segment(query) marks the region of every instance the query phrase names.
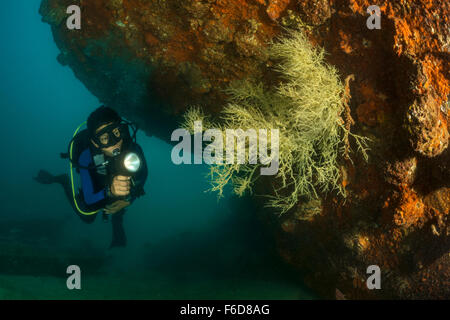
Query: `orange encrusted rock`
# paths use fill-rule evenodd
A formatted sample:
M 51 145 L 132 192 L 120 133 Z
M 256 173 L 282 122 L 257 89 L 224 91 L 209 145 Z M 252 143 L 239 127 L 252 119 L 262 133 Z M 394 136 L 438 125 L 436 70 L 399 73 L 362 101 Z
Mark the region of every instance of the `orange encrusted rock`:
M 281 256 L 305 275 L 305 281 L 322 296 L 335 299 L 337 289 L 346 299 L 369 298 L 450 298 L 448 289 L 450 264 L 449 210 L 450 206 L 449 96 L 450 2 L 434 0 L 395 1 L 381 0 L 377 2 L 381 12 L 381 29 L 369 30 L 366 25 L 368 7 L 374 3 L 368 0 L 172 0 L 158 1 L 131 0 L 42 0 L 41 13 L 45 22 L 51 25 L 55 41 L 61 51 L 58 60 L 70 67 L 87 88 L 103 102 L 110 105 L 131 120 L 135 120 L 149 134 L 168 140 L 179 119 L 188 106 L 200 105 L 206 113 L 214 117 L 223 109 L 228 95 L 223 91 L 231 81 L 250 77 L 269 87 L 275 87 L 281 78 L 273 69 L 277 62 L 270 59 L 265 48 L 283 34 L 283 28 L 300 28 L 315 47 L 325 48 L 325 61 L 335 67 L 342 81 L 351 75 L 354 80 L 347 83 L 345 118 L 355 134 L 370 138 L 369 161 L 357 156 L 352 159 L 340 159 L 341 183 L 347 194 L 345 199 L 334 192 L 320 195 L 318 202 L 312 204 L 303 199 L 275 225 L 270 224 Z M 76 2 L 82 8 L 82 30 L 71 31 L 64 26 L 64 12 L 69 3 Z M 383 290 L 368 290 L 365 284 L 367 265 L 380 265 L 383 276 Z M 358 147 L 350 144 L 349 151 Z

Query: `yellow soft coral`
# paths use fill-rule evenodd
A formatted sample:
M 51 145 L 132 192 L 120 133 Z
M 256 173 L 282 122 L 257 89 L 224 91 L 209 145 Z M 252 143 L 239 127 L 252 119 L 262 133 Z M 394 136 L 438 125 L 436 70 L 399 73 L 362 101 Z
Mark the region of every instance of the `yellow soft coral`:
M 268 51 L 271 58 L 279 63 L 275 67 L 282 77 L 282 83 L 273 88 L 265 88 L 263 84 L 249 79 L 232 82 L 226 91 L 231 98 L 222 111 L 219 124 L 207 124 L 221 130 L 225 139 L 227 129 L 279 129 L 279 170 L 273 181 L 273 190 L 267 195 L 268 199 L 267 205 L 285 213 L 297 203 L 301 197 L 308 199 L 317 198 L 319 194 L 337 190 L 344 196 L 345 192 L 340 183 L 340 172 L 337 159 L 345 153 L 347 136 L 353 137 L 360 151 L 366 156 L 367 138 L 354 135 L 345 127 L 341 115 L 344 110 L 344 86 L 333 67 L 325 63 L 323 59 L 324 51 L 312 47 L 302 32 L 287 30 L 287 35 L 270 44 Z M 225 186 L 231 182 L 237 195 L 242 195 L 246 191 L 252 191 L 252 185 L 258 177 L 257 169 L 262 164 L 246 164 L 215 164 L 211 166 L 210 175 L 212 186 L 211 190 L 216 191 L 222 196 Z M 192 129 L 193 120 L 208 120 L 199 108 L 192 108 L 186 113 L 184 127 Z

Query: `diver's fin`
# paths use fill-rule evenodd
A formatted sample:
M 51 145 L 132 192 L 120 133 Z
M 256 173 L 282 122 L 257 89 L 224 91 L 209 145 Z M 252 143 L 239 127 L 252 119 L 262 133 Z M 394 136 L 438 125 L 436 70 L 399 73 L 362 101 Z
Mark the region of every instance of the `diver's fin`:
M 33 177 L 33 179 L 42 184 L 51 184 L 56 182 L 56 177 L 47 171 L 43 170 L 40 170 L 38 173 L 37 177 Z

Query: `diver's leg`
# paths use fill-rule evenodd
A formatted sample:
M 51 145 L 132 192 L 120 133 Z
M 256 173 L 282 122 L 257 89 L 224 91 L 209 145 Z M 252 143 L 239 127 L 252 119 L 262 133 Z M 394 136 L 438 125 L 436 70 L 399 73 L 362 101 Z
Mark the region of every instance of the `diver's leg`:
M 112 215 L 112 239 L 111 243 L 110 248 L 117 247 L 126 246 L 127 242 L 125 233 L 123 225 L 123 217 L 125 213 L 125 209 L 123 209 L 118 212 L 113 214 Z
M 63 186 L 64 192 L 68 200 L 76 214 L 79 216 L 82 221 L 89 224 L 94 222 L 97 216 L 97 213 L 89 215 L 81 214 L 75 204 L 73 197 L 73 192 L 71 182 L 68 174 L 63 174 L 56 177 L 57 182 L 61 184 Z M 78 204 L 79 206 L 82 202 L 79 194 L 76 194 L 75 197 Z M 82 210 L 86 210 L 84 209 L 82 208 Z
M 35 178 L 34 176 L 33 179 L 42 184 L 51 184 L 57 182 L 57 176 L 52 175 L 52 174 L 45 170 L 40 170 Z
M 43 184 L 47 184 L 58 183 L 63 187 L 64 193 L 72 208 L 81 219 L 84 223 L 90 223 L 94 222 L 95 218 L 96 218 L 97 214 L 89 215 L 84 215 L 79 212 L 74 202 L 71 184 L 71 182 L 68 174 L 54 175 L 44 170 L 40 170 L 37 176 L 33 178 L 38 182 Z
M 33 179 L 42 184 L 50 184 L 57 183 L 62 185 L 66 196 L 70 203 L 74 202 L 73 201 L 72 196 L 72 191 L 68 174 L 54 175 L 45 170 L 40 170 L 38 173 L 37 177 L 33 177 Z
M 64 193 L 72 208 L 76 213 L 84 222 L 88 223 L 92 223 L 95 219 L 95 215 L 90 216 L 82 215 L 78 210 L 75 205 L 73 197 L 73 193 L 70 180 L 68 174 L 62 174 L 58 176 L 54 176 L 54 178 L 55 182 L 60 184 L 63 187 Z

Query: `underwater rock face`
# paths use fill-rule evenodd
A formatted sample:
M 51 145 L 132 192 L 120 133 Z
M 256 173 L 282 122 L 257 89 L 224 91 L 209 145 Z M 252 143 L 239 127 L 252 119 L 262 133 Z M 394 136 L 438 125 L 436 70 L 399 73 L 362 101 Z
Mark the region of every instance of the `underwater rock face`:
M 282 33 L 282 27 L 304 29 L 313 45 L 324 47 L 328 53 L 325 59 L 339 70 L 342 80 L 353 73 L 355 79 L 350 85 L 350 109 L 355 123 L 353 130 L 372 139 L 369 163 L 360 158 L 342 165 L 343 183 L 348 195 L 345 201 L 332 193 L 313 203 L 299 203 L 298 207 L 278 219 L 273 228 L 279 251 L 284 259 L 306 273 L 306 282 L 325 297 L 335 297 L 336 287 L 347 298 L 450 298 L 450 233 L 449 214 L 450 208 L 449 93 L 449 30 L 450 4 L 445 1 L 378 1 L 381 11 L 381 30 L 368 30 L 366 9 L 373 3 L 363 0 L 321 1 L 273 0 L 113 0 L 79 1 L 70 0 L 43 0 L 40 12 L 45 22 L 51 25 L 55 41 L 61 51 L 57 61 L 70 67 L 87 88 L 103 102 L 115 108 L 124 116 L 136 122 L 148 135 L 155 135 L 167 141 L 181 114 L 191 105 L 200 105 L 213 116 L 221 110 L 227 98 L 222 90 L 233 80 L 251 77 L 272 86 L 279 80 L 270 67 L 274 64 L 263 50 L 269 41 Z M 79 4 L 82 10 L 82 30 L 68 30 L 65 23 L 66 9 L 70 4 Z M 379 265 L 382 273 L 382 290 L 368 290 L 365 282 L 368 265 Z

